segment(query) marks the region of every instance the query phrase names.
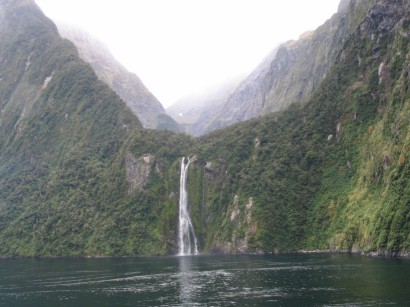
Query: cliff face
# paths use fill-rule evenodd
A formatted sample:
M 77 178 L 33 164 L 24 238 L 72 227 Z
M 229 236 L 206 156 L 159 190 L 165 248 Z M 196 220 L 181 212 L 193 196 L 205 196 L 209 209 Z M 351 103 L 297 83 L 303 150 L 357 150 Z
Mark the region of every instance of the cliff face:
M 114 58 L 106 46 L 89 35 L 78 29 L 62 25 L 58 25 L 58 30 L 61 35 L 74 43 L 78 50 L 80 57 L 92 66 L 98 77 L 120 96 L 127 104 L 134 114 L 136 114 L 145 128 L 158 129 L 164 129 L 174 131 L 179 131 L 178 124 L 170 117 L 166 113 L 162 105 L 144 85 L 140 79 L 135 74 L 131 73 Z
M 205 202 L 205 207 L 215 211 L 218 204 L 224 204 L 220 218 L 208 219 L 207 227 L 213 229 L 218 225 L 222 225 L 217 232 L 205 231 L 210 236 L 204 241 L 213 243 L 208 248 L 223 252 L 262 251 L 276 252 L 286 250 L 309 249 L 324 249 L 394 255 L 407 254 L 410 249 L 410 209 L 407 196 L 410 190 L 409 179 L 409 115 L 410 2 L 381 0 L 371 7 L 361 20 L 353 11 L 351 18 L 357 19 L 357 25 L 334 60 L 334 64 L 309 100 L 302 104 L 295 104 L 285 111 L 259 118 L 206 135 L 201 138 L 204 159 L 214 168 L 204 168 L 205 191 L 218 191 L 219 198 L 214 202 L 215 196 L 209 197 L 209 203 Z M 214 178 L 207 179 L 209 173 L 219 174 L 222 184 Z
M 240 84 L 218 111 L 216 116 L 206 123 L 206 132 L 266 114 L 286 109 L 291 103 L 307 101 L 326 75 L 333 64 L 336 57 L 344 45 L 349 36 L 354 32 L 358 24 L 374 1 L 351 0 L 342 2 L 337 13 L 325 23 L 314 31 L 305 33 L 296 41 L 291 41 L 283 44 L 262 62 L 254 72 Z

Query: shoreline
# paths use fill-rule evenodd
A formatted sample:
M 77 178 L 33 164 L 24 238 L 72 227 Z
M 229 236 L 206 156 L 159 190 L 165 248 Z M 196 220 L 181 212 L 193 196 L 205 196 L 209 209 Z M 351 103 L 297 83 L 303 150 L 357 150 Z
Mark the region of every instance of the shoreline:
M 400 259 L 410 259 L 410 252 L 395 252 L 379 251 L 367 252 L 359 251 L 337 250 L 330 250 L 332 249 L 322 250 L 316 249 L 314 250 L 301 250 L 285 252 L 259 252 L 253 253 L 249 252 L 231 253 L 207 253 L 199 254 L 199 256 L 264 256 L 296 255 L 301 254 L 346 254 L 367 257 L 393 258 Z M 178 257 L 178 255 L 166 254 L 153 254 L 151 255 L 89 255 L 67 256 L 28 256 L 20 255 L 10 256 L 0 255 L 0 260 L 15 259 L 85 259 L 83 260 L 92 259 L 118 259 L 150 257 Z
M 297 251 L 297 253 L 304 254 L 348 254 L 369 257 L 373 257 L 394 258 L 406 258 L 410 259 L 410 252 L 406 251 L 397 252 L 377 251 L 366 252 L 362 251 L 336 250 L 332 250 L 328 249 L 330 250 L 303 250 Z

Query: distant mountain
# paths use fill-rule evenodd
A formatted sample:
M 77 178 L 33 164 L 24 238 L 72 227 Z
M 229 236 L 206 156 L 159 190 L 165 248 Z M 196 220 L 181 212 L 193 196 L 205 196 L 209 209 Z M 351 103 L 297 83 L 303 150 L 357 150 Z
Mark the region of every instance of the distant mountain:
M 175 121 L 179 123 L 184 132 L 196 136 L 204 134 L 207 130 L 208 125 L 211 120 L 216 117 L 221 106 L 227 99 L 237 86 L 243 79 L 243 77 L 238 77 L 227 82 L 219 87 L 203 91 L 203 92 L 183 98 L 176 102 L 165 110 Z
M 134 73 L 130 73 L 125 67 L 116 60 L 105 45 L 85 32 L 77 28 L 71 27 L 66 25 L 58 24 L 58 29 L 61 36 L 68 39 L 74 43 L 78 50 L 81 58 L 92 66 L 99 78 L 118 94 L 138 117 L 145 128 L 158 129 L 164 129 L 174 131 L 179 131 L 178 124 L 166 114 L 165 110 L 161 104 Z
M 358 1 L 343 0 L 340 4 L 338 12 L 315 31 L 305 33 L 296 41 L 290 41 L 283 44 L 263 61 L 236 89 L 221 106 L 207 125 L 205 131 L 210 131 L 266 114 L 286 109 L 289 105 L 295 102 L 307 101 L 312 93 L 316 90 L 320 83 L 325 77 L 348 38 L 356 29 L 361 16 L 367 13 L 367 9 L 376 1 L 370 0 L 364 6 Z

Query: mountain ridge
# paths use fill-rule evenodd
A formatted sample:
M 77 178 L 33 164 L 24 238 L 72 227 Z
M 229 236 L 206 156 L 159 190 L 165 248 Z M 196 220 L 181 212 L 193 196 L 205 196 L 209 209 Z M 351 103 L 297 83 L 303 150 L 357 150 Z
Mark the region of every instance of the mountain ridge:
M 244 79 L 224 102 L 219 104 L 218 110 L 212 112 L 212 116 L 203 119 L 199 116 L 196 125 L 202 127 L 201 134 L 266 114 L 283 110 L 293 103 L 303 100 L 307 101 L 310 95 L 317 87 L 323 79 L 343 45 L 345 41 L 358 24 L 353 18 L 360 20 L 360 16 L 366 14 L 367 10 L 375 1 L 346 0 L 341 2 L 337 13 L 315 30 L 303 33 L 298 40 L 285 42 L 273 50 L 254 70 L 249 76 Z
M 117 61 L 105 45 L 82 30 L 71 26 L 61 24 L 57 24 L 58 30 L 61 36 L 73 42 L 79 52 L 80 57 L 92 66 L 99 78 L 118 94 L 138 117 L 145 128 L 158 129 L 164 129 L 174 131 L 179 131 L 178 124 L 171 119 L 166 113 L 162 105 L 146 87 L 137 75 L 128 71 L 124 66 Z

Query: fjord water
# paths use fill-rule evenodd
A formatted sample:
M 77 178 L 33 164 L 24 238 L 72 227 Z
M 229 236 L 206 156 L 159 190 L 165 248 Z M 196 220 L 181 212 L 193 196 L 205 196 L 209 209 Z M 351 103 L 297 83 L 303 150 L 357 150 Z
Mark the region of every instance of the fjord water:
M 228 306 L 232 305 L 245 306 L 324 306 L 347 305 L 364 306 L 385 305 L 410 306 L 410 260 L 398 259 L 372 258 L 344 255 L 282 255 L 278 256 L 190 256 L 92 259 L 6 259 L 0 260 L 0 306 L 164 306 L 197 305 Z

